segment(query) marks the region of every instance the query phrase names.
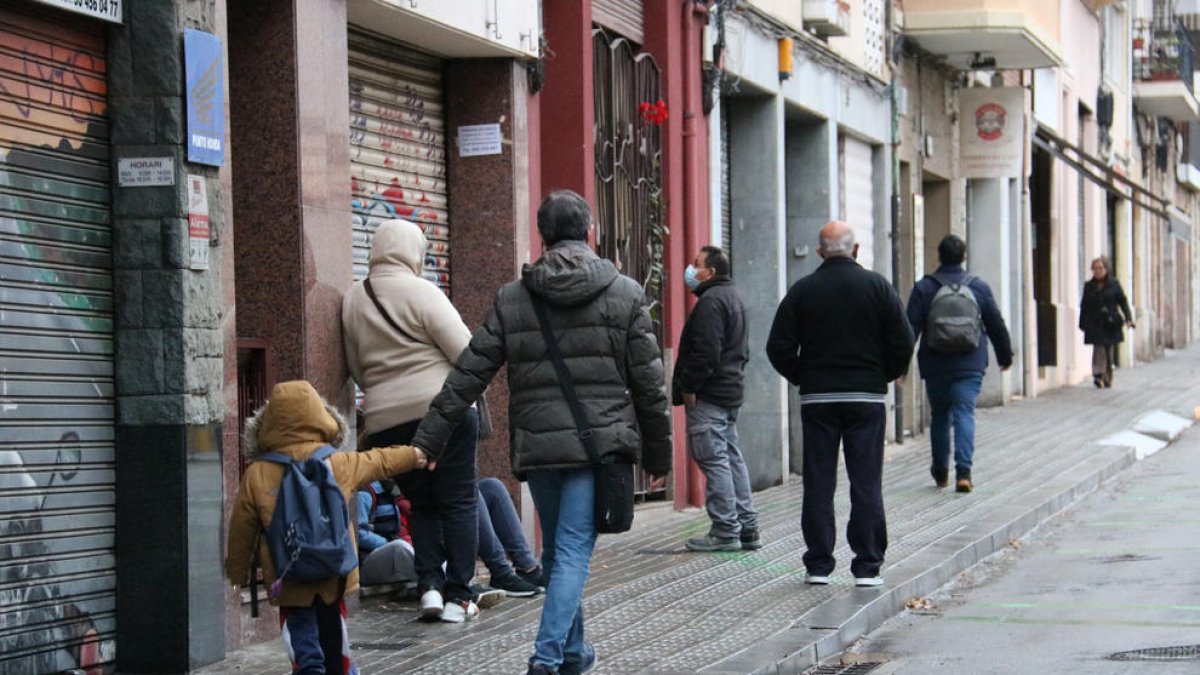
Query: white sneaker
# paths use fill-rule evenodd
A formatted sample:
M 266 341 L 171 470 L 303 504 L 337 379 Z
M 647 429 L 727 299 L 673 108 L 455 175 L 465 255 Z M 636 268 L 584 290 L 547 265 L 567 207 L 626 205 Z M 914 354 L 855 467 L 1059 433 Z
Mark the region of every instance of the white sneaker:
M 422 595 L 420 603 L 420 612 L 423 618 L 431 619 L 438 618 L 442 615 L 445 606 L 443 598 L 439 591 L 431 589 L 427 591 Z
M 854 584 L 858 587 L 878 587 L 884 585 L 884 579 L 880 576 L 875 576 L 873 577 L 857 577 Z
M 441 622 L 454 623 L 462 623 L 468 619 L 475 618 L 479 613 L 479 607 L 473 602 L 468 601 L 460 603 L 447 603 L 444 608 L 440 616 Z
M 806 574 L 804 580 L 806 584 L 813 585 L 828 585 L 830 582 L 829 576 Z

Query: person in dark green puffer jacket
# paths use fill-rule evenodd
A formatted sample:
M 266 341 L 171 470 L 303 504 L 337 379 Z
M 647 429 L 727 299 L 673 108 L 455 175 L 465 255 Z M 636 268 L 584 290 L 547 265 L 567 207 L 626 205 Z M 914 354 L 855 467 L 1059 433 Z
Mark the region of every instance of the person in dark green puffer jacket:
M 437 457 L 460 416 L 480 394 L 502 365 L 508 364 L 510 449 L 513 471 L 521 478 L 530 470 L 578 468 L 589 465 L 588 455 L 579 441 L 569 407 L 562 394 L 531 303 L 531 293 L 546 301 L 569 369 L 602 450 L 642 464 L 647 472 L 660 476 L 670 471 L 672 454 L 670 420 L 664 386 L 663 364 L 640 284 L 618 272 L 612 262 L 598 257 L 582 238 L 546 241 L 548 248 L 539 260 L 523 269 L 522 279 L 501 287 L 486 321 L 474 334 L 411 442 Z
M 594 484 L 591 465 L 558 380 L 532 304 L 534 295 L 542 300 L 601 453 L 639 464 L 652 475 L 663 476 L 670 472 L 672 459 L 671 425 L 661 357 L 641 285 L 620 273 L 610 261 L 599 258 L 585 243 L 592 216 L 585 200 L 573 191 L 558 191 L 548 196 L 538 210 L 538 227 L 547 250 L 539 260 L 523 269 L 522 278 L 502 287 L 485 322 L 473 335 L 419 427 L 411 444 L 428 452 L 433 463 L 461 417 L 503 365 L 507 364 L 511 458 L 514 472 L 529 485 L 543 530 L 543 566 L 548 578 L 546 600 L 529 673 L 582 673 L 594 663 L 594 650 L 583 638 L 582 594 L 596 537 L 593 509 Z

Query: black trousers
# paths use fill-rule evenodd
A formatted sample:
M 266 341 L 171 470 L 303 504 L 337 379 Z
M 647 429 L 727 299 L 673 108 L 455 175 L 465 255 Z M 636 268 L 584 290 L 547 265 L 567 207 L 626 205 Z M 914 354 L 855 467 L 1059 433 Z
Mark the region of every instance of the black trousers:
M 476 479 L 476 447 L 478 432 L 478 419 L 476 409 L 468 410 L 448 441 L 434 471 L 420 470 L 395 476 L 396 484 L 413 505 L 410 526 L 415 554 L 414 566 L 418 576 L 418 586 L 422 592 L 432 589 L 441 591 L 448 602 L 464 602 L 474 598 L 469 584 L 474 576 L 478 542 Z M 416 420 L 370 435 L 368 441 L 372 448 L 410 443 L 421 420 Z
M 855 556 L 850 566 L 854 577 L 871 577 L 879 575 L 887 545 L 886 523 L 882 495 L 882 466 L 886 419 L 885 406 L 880 403 L 821 403 L 802 405 L 801 412 L 803 431 L 803 482 L 802 529 L 807 549 L 803 558 L 807 571 L 814 575 L 826 576 L 832 573 L 837 563 L 833 555 L 836 537 L 834 499 L 837 477 L 839 444 L 844 447 L 846 468 L 850 483 L 851 510 L 846 536 Z

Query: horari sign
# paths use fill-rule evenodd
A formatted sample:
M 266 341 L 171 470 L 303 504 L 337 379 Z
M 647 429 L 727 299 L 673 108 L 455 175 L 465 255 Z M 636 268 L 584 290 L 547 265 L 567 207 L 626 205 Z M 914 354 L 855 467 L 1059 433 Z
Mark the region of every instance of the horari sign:
M 34 0 L 43 4 L 61 8 L 67 11 L 81 14 L 115 23 L 122 23 L 122 10 L 123 0 Z
M 118 158 L 118 187 L 138 187 L 171 186 L 175 185 L 175 174 L 174 159 L 170 157 L 145 157 L 141 158 Z

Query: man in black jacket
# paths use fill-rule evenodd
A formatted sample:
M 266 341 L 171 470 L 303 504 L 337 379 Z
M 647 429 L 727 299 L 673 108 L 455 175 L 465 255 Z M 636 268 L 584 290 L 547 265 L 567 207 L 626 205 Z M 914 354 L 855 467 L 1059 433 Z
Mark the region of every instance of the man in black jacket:
M 730 275 L 730 259 L 720 247 L 704 246 L 685 274 L 685 282 L 699 298 L 683 328 L 672 384 L 673 404 L 686 406 L 686 421 L 692 456 L 706 477 L 706 509 L 712 522 L 707 536 L 689 539 L 685 546 L 692 551 L 717 551 L 754 550 L 761 547 L 756 511 L 753 505 L 749 475 L 738 442 L 736 421 L 743 398 L 744 367 L 749 357 L 746 310 Z
M 620 273 L 610 261 L 599 258 L 585 243 L 592 218 L 586 200 L 567 189 L 544 198 L 536 218 L 546 251 L 539 260 L 523 269 L 522 278 L 502 287 L 484 324 L 474 334 L 416 432 L 411 444 L 429 452 L 431 470 L 462 415 L 472 406 L 501 367 L 507 364 L 511 462 L 517 476 L 528 481 L 543 532 L 543 567 L 549 584 L 528 673 L 582 673 L 594 664 L 595 650 L 584 640 L 582 598 L 595 541 L 593 467 L 564 396 L 532 303 L 544 305 L 599 452 L 607 459 L 638 463 L 653 476 L 666 476 L 672 463 L 671 425 L 661 357 L 641 285 Z
M 886 416 L 885 401 L 888 383 L 905 374 L 913 352 L 914 337 L 898 295 L 885 277 L 862 268 L 856 261 L 858 249 L 851 227 L 835 220 L 821 229 L 819 251 L 824 263 L 812 274 L 795 283 L 779 306 L 768 340 L 767 352 L 774 369 L 800 388 L 801 418 L 803 429 L 803 484 L 802 529 L 807 549 L 803 557 L 809 584 L 828 584 L 836 562 L 833 553 L 836 534 L 833 501 L 840 443 L 844 449 L 850 485 L 851 513 L 846 536 L 855 555 L 850 568 L 858 586 L 879 586 L 884 582 L 879 574 L 888 542 L 882 496 L 882 466 Z

